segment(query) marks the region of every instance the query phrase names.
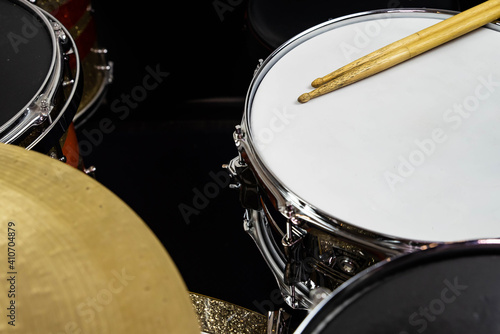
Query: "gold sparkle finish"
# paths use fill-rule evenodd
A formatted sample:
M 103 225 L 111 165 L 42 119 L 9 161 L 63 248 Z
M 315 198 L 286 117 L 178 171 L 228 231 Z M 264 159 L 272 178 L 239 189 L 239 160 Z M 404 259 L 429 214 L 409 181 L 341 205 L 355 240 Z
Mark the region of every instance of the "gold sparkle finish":
M 266 334 L 267 318 L 263 315 L 239 306 L 221 300 L 195 293 L 190 292 L 191 300 L 198 318 L 199 324 L 203 333 L 212 334 L 226 334 L 230 333 L 247 334 Z

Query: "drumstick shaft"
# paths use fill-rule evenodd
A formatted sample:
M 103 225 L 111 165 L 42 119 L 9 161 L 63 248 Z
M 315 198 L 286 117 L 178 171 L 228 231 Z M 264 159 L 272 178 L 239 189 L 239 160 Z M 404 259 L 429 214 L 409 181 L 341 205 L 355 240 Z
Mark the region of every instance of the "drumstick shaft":
M 390 44 L 358 59 L 330 73 L 323 77 L 315 79 L 310 85 L 316 88 L 352 69 L 380 57 L 388 55 L 401 47 L 405 47 L 413 43 L 423 39 L 430 38 L 434 35 L 440 34 L 442 30 L 452 29 L 454 25 L 462 24 L 463 21 L 468 20 L 468 15 L 462 15 L 466 12 L 456 15 L 449 19 L 438 23 Z M 489 8 L 492 4 L 489 1 L 485 3 Z M 489 10 L 487 8 L 483 10 Z
M 393 43 L 353 62 L 339 69 L 320 79 L 324 82 L 328 81 L 311 92 L 303 94 L 299 97 L 298 101 L 302 103 L 306 102 L 313 98 L 320 96 L 351 84 L 389 68 L 463 35 L 497 19 L 500 17 L 500 0 L 489 0 L 468 10 L 451 17 L 434 25 Z M 317 79 L 313 83 L 318 83 Z

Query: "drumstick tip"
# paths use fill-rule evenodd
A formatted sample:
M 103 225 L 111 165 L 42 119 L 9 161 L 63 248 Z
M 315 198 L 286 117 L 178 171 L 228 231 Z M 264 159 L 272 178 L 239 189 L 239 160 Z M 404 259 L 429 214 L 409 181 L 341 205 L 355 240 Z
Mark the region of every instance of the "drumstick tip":
M 310 93 L 305 93 L 301 95 L 300 95 L 298 99 L 298 102 L 303 103 L 304 103 L 308 102 L 311 98 L 312 97 L 308 94 Z
M 312 87 L 316 88 L 321 86 L 322 84 L 323 86 L 324 80 L 322 78 L 318 78 L 314 80 L 311 84 Z

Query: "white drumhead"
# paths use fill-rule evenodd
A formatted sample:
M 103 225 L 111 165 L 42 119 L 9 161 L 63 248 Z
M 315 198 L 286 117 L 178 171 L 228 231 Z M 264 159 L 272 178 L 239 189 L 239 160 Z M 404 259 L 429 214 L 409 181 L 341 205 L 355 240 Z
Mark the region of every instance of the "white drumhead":
M 259 72 L 248 100 L 247 115 L 251 139 L 259 159 L 282 186 L 314 208 L 330 216 L 367 230 L 398 238 L 427 241 L 456 241 L 500 236 L 500 88 L 500 32 L 485 27 L 379 74 L 303 104 L 297 103 L 297 96 L 311 90 L 310 82 L 370 52 L 445 19 L 447 15 L 425 14 L 414 17 L 392 14 L 391 18 L 378 14 L 342 21 L 343 25 L 332 23 L 310 31 L 276 54 Z

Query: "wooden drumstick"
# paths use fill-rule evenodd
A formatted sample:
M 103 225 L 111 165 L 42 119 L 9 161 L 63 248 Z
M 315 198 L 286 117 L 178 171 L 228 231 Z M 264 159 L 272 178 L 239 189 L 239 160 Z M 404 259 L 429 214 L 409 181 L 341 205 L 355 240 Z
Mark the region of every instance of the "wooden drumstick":
M 316 79 L 312 84 L 317 86 L 320 82 L 324 83 L 311 92 L 303 94 L 298 98 L 299 102 L 304 103 L 313 98 L 320 96 L 351 84 L 389 68 L 463 35 L 497 19 L 500 17 L 500 0 L 489 0 L 468 10 L 451 17 L 436 24 L 380 49 L 345 66 L 337 70 L 322 78 Z
M 461 24 L 463 20 L 467 20 L 468 19 L 466 15 L 455 15 L 453 20 L 444 20 L 438 24 L 433 25 L 416 33 L 394 42 L 356 60 L 330 73 L 323 77 L 315 79 L 311 84 L 311 86 L 316 88 L 330 81 L 348 71 L 352 70 L 352 69 L 377 58 L 387 55 L 401 47 L 405 47 L 421 39 L 425 39 L 431 37 L 435 34 L 439 34 L 441 30 L 448 29 L 453 25 Z M 492 4 L 488 2 L 488 6 Z

